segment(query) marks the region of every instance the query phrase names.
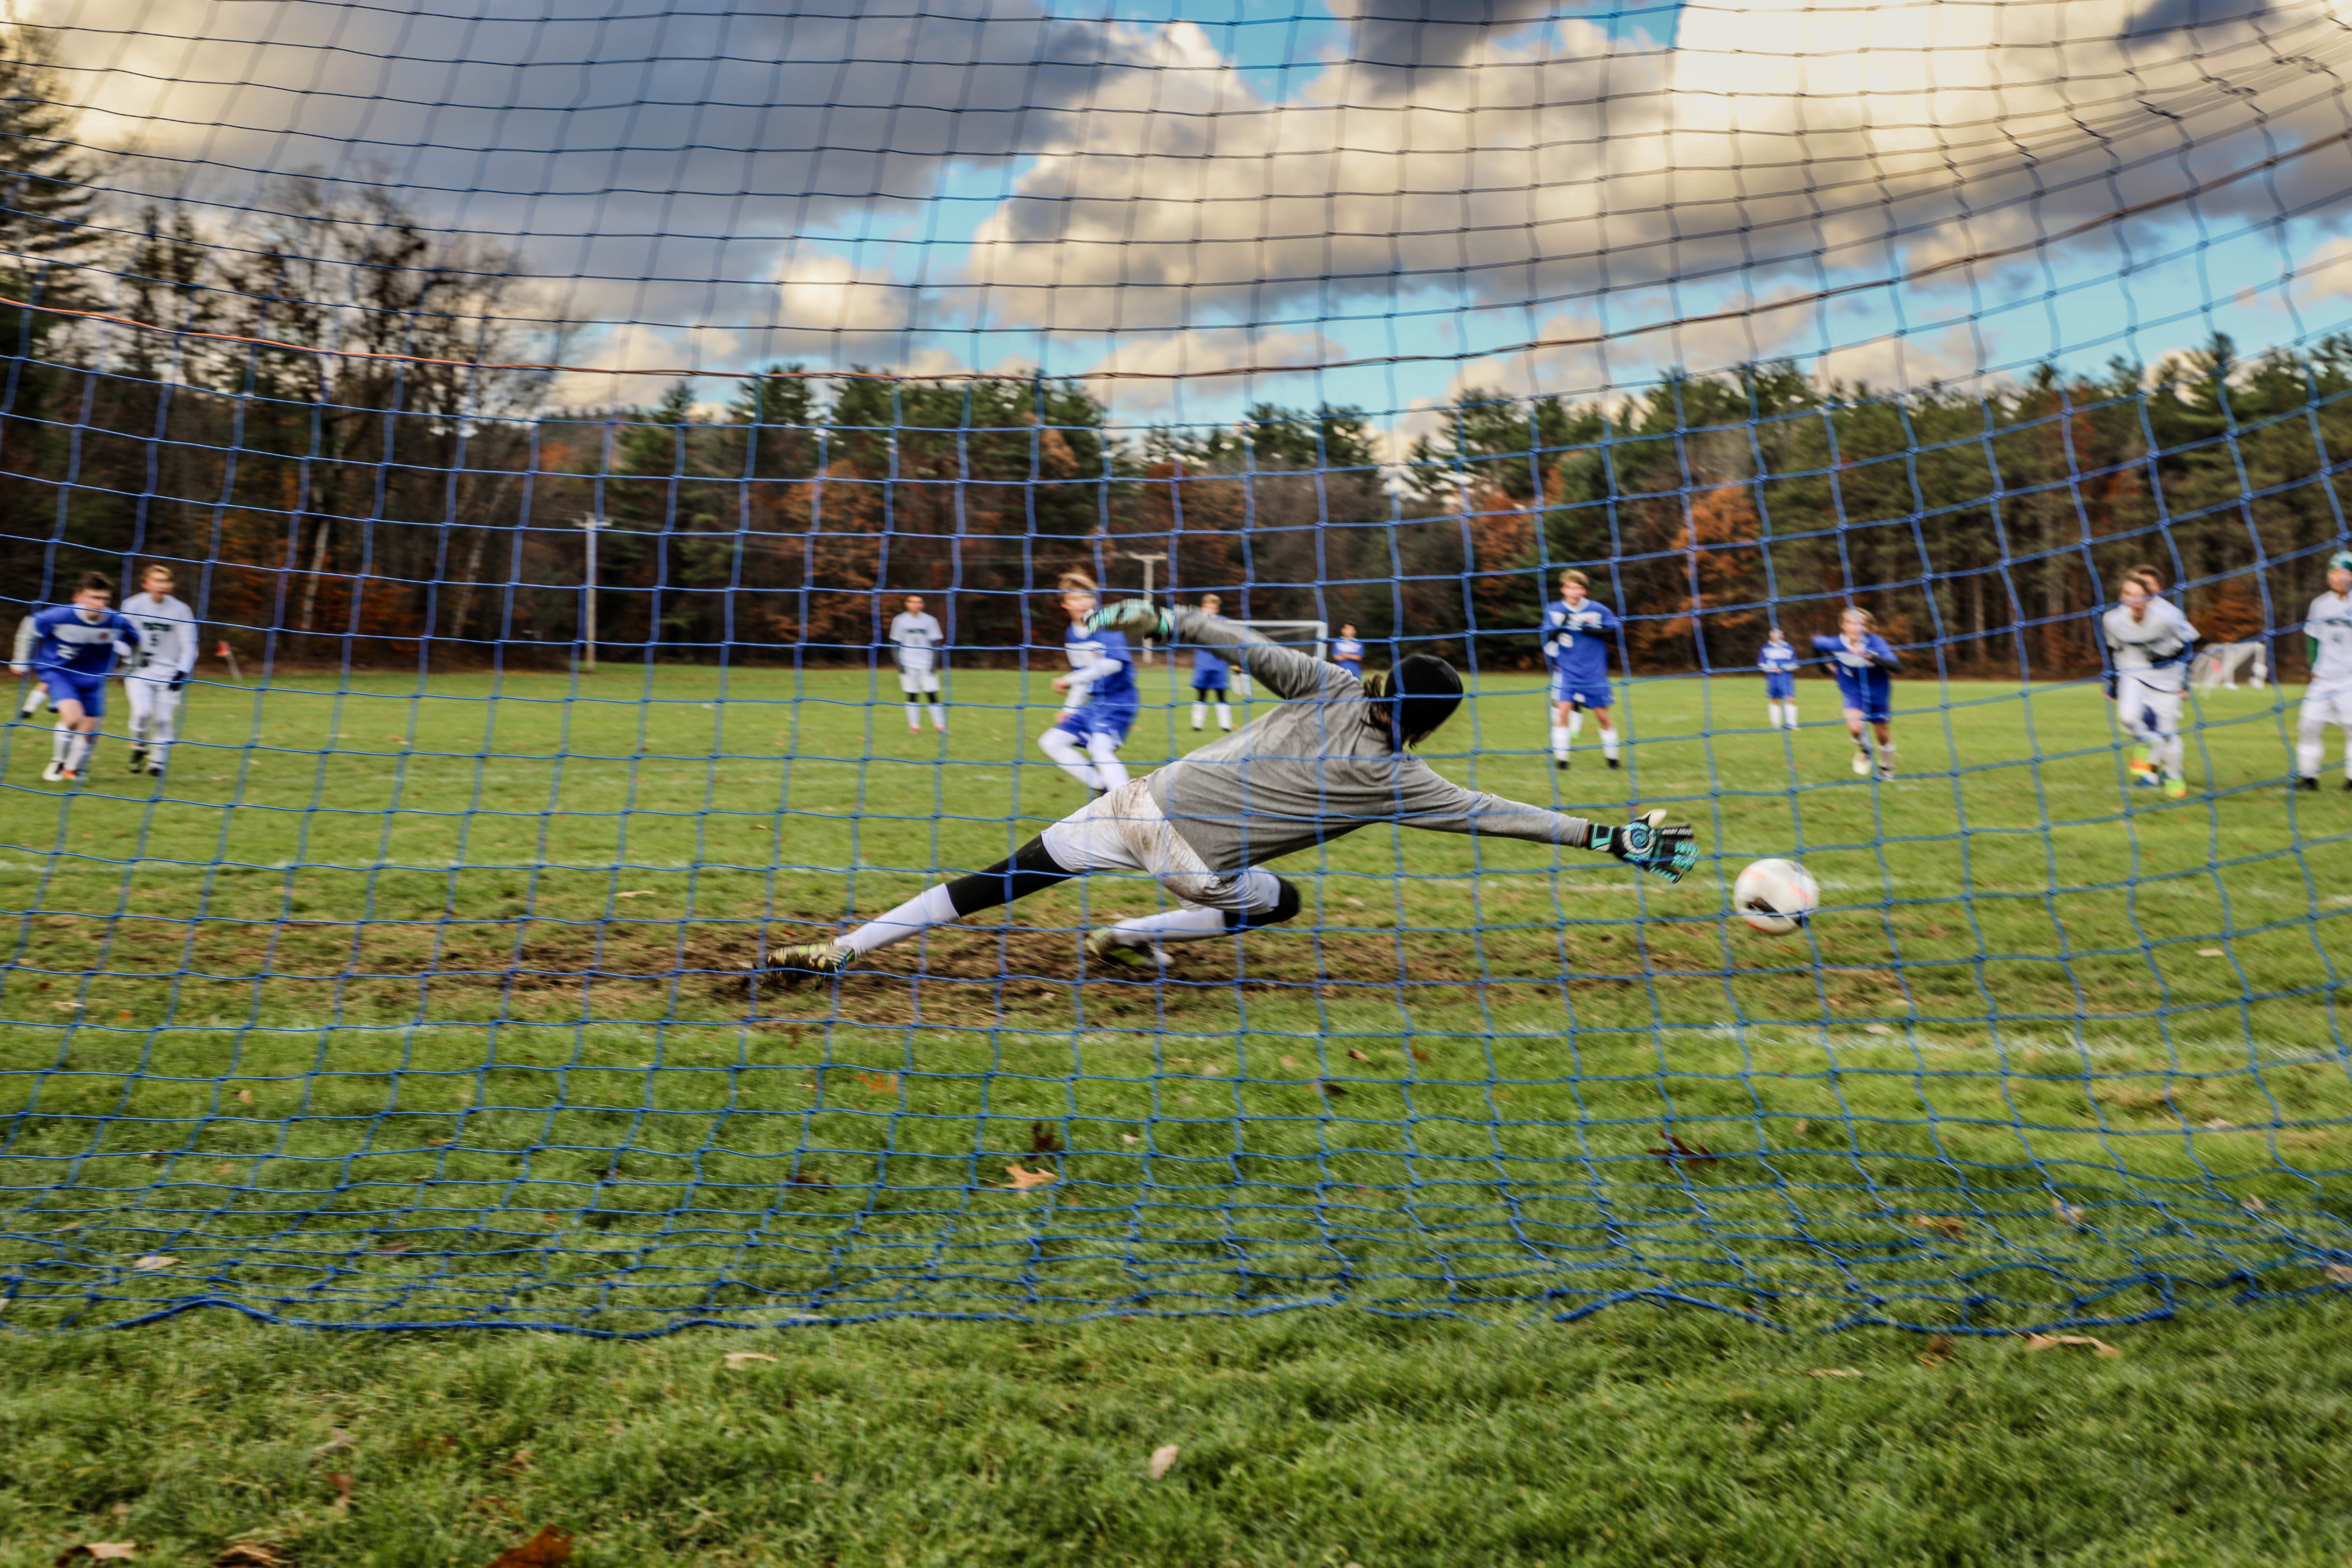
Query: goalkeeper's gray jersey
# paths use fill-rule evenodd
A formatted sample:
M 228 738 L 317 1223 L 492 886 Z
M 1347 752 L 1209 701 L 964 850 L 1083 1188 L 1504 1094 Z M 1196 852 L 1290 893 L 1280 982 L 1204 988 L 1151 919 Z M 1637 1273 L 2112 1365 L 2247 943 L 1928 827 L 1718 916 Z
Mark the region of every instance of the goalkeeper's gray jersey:
M 1276 645 L 1249 629 L 1192 609 L 1175 612 L 1180 640 L 1193 646 L 1234 649 L 1249 674 L 1284 700 L 1274 710 L 1149 776 L 1153 801 L 1211 870 L 1228 874 L 1325 842 L 1372 824 L 1392 821 L 1435 831 L 1483 834 L 1584 847 L 1590 837 L 1587 819 L 1465 788 L 1442 777 L 1422 760 L 1392 746 L 1357 677 L 1336 666 Z

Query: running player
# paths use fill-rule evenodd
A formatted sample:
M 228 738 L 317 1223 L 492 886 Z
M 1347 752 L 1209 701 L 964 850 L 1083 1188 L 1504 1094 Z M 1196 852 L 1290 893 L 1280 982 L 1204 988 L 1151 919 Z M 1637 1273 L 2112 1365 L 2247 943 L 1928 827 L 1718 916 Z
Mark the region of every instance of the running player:
M 1765 674 L 1769 726 L 1791 730 L 1798 728 L 1796 674 L 1800 658 L 1780 627 L 1775 626 L 1769 629 L 1767 641 L 1760 653 L 1758 666 Z
M 123 601 L 122 614 L 138 623 L 145 643 L 127 662 L 124 689 L 129 706 L 130 772 L 160 778 L 164 775 L 184 687 L 198 656 L 197 626 L 193 610 L 173 595 L 174 578 L 170 567 L 152 563 L 140 574 L 141 592 Z
M 1332 642 L 1330 651 L 1331 661 L 1352 677 L 1360 679 L 1363 673 L 1363 645 L 1357 636 L 1353 624 L 1342 624 L 1339 629 L 1339 637 Z
M 44 679 L 58 716 L 63 746 L 41 775 L 46 782 L 80 782 L 85 776 L 105 702 L 107 678 L 114 664 L 117 643 L 136 653 L 144 646 L 138 625 L 108 607 L 113 593 L 113 582 L 100 573 L 83 576 L 70 604 L 38 612 L 34 618 L 36 633 L 30 665 Z
M 2328 562 L 2327 591 L 2311 601 L 2305 625 L 2311 675 L 2299 712 L 2297 758 L 2300 788 L 2316 791 L 2325 752 L 2325 729 L 2332 723 L 2346 731 L 2345 788 L 2352 791 L 2352 550 L 2337 552 Z
M 2185 797 L 2187 787 L 2181 770 L 2184 743 L 2179 731 L 2186 678 L 2200 634 L 2179 608 L 2161 597 L 2161 579 L 2150 566 L 2130 568 L 2117 584 L 2117 604 L 2101 617 L 2109 664 L 2105 684 L 2123 729 L 2137 742 L 2130 766 L 2134 784 L 2162 787 L 2172 799 Z
M 948 730 L 940 692 L 939 651 L 944 642 L 944 632 L 938 619 L 926 612 L 923 596 L 909 595 L 905 598 L 902 611 L 890 621 L 887 635 L 892 646 L 910 733 L 920 734 L 922 705 L 930 705 L 934 729 L 942 735 Z
M 1856 746 L 1852 771 L 1867 778 L 1873 772 L 1872 738 L 1876 742 L 1876 776 L 1883 781 L 1894 779 L 1895 748 L 1891 737 L 1891 673 L 1900 663 L 1890 644 L 1877 632 L 1874 616 L 1859 606 L 1849 606 L 1841 616 L 1839 635 L 1812 637 L 1811 651 L 1829 659 L 1841 693 L 1846 726 Z
M 1094 930 L 1085 942 L 1090 960 L 1165 963 L 1164 945 L 1279 924 L 1303 907 L 1297 887 L 1261 865 L 1374 824 L 1391 822 L 1438 831 L 1512 837 L 1606 852 L 1642 870 L 1679 881 L 1696 858 L 1693 830 L 1652 810 L 1618 827 L 1459 787 L 1409 753 L 1460 705 L 1463 683 L 1446 661 L 1421 654 L 1362 680 L 1232 623 L 1131 599 L 1095 616 L 1096 637 L 1150 636 L 1226 648 L 1281 701 L 1241 729 L 1066 816 L 991 868 L 942 883 L 837 939 L 790 948 L 776 956 L 785 975 L 835 975 L 856 957 L 1093 871 L 1130 870 L 1154 876 L 1180 907 Z
M 30 669 L 34 646 L 37 634 L 35 623 L 36 611 L 22 617 L 16 632 L 10 668 L 20 676 Z M 20 720 L 31 720 L 47 700 L 46 683 L 36 678 L 28 683 L 20 703 Z
M 1592 710 L 1608 767 L 1620 767 L 1620 740 L 1612 720 L 1607 654 L 1621 620 L 1611 608 L 1589 597 L 1589 578 L 1581 571 L 1569 570 L 1560 574 L 1560 599 L 1547 606 L 1542 626 L 1543 647 L 1551 668 L 1552 724 L 1549 736 L 1557 769 L 1567 770 L 1573 740 L 1580 729 L 1584 710 Z
M 1228 731 L 1234 727 L 1229 697 L 1231 672 L 1228 662 L 1213 647 L 1201 646 L 1194 649 L 1192 678 L 1192 729 L 1195 733 L 1202 731 L 1213 692 L 1219 730 Z M 1200 614 L 1214 618 L 1221 615 L 1222 601 L 1217 595 L 1203 595 L 1200 606 Z
M 1069 697 L 1061 712 L 1039 739 L 1039 746 L 1062 770 L 1099 796 L 1129 782 L 1129 773 L 1117 754 L 1137 716 L 1140 703 L 1127 638 L 1118 630 L 1089 631 L 1087 624 L 1098 604 L 1096 584 L 1082 573 L 1066 573 L 1060 577 L 1061 605 L 1070 620 L 1065 644 L 1072 672 L 1052 681 L 1052 689 Z

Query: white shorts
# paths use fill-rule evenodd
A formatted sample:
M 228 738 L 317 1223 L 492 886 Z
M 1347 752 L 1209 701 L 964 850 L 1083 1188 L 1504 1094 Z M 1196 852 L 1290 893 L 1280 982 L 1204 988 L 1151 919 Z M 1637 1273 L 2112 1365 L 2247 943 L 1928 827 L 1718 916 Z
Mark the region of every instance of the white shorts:
M 2335 682 L 2324 687 L 2314 687 L 2307 689 L 2299 712 L 2299 727 L 2307 731 L 2315 731 L 2332 723 L 2352 730 L 2352 683 Z
M 2179 689 L 2167 689 L 2147 682 L 2127 670 L 2117 674 L 2117 716 L 2126 731 L 2137 738 L 2168 739 L 2178 733 L 2184 693 Z
M 934 669 L 919 673 L 911 673 L 901 670 L 898 679 L 902 693 L 908 695 L 938 693 L 940 689 L 940 674 Z
M 1273 874 L 1254 867 L 1228 876 L 1213 872 L 1165 817 L 1150 795 L 1148 778 L 1136 778 L 1045 829 L 1040 837 L 1055 863 L 1072 873 L 1125 869 L 1150 875 L 1183 904 L 1244 914 L 1274 908 L 1279 897 L 1279 881 Z

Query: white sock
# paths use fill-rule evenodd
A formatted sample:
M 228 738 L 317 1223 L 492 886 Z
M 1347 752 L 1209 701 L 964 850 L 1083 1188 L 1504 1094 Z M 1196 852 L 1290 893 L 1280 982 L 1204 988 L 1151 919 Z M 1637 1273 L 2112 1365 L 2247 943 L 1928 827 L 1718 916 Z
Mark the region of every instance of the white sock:
M 1601 731 L 1601 742 L 1604 758 L 1610 760 L 1619 759 L 1620 753 L 1620 733 L 1613 727 Z
M 1197 701 L 1192 704 L 1191 712 L 1192 729 L 1198 731 L 1203 728 L 1207 716 L 1207 705 Z
M 1220 701 L 1216 706 L 1218 721 L 1221 731 L 1229 731 L 1233 729 L 1233 718 L 1230 705 Z
M 53 732 L 52 762 L 63 766 L 68 756 L 75 732 L 68 727 L 60 724 Z M 2316 772 L 2315 762 L 2310 771 Z
M 1095 769 L 1087 762 L 1085 754 L 1068 732 L 1056 728 L 1046 731 L 1039 739 L 1038 745 L 1066 773 L 1090 790 L 1104 787 Z
M 76 773 L 84 771 L 87 762 L 94 749 L 96 736 L 94 732 L 74 731 L 70 738 L 66 771 Z
M 1140 946 L 1152 942 L 1182 942 L 1204 940 L 1223 934 L 1229 930 L 1224 913 L 1215 909 L 1186 907 L 1150 915 L 1135 917 L 1117 922 L 1113 930 L 1131 939 L 1123 945 Z
M 850 953 L 864 954 L 912 937 L 934 926 L 950 923 L 958 919 L 945 883 L 934 887 L 835 940 L 835 948 Z
M 1889 741 L 1880 744 L 1877 749 L 1877 759 L 1879 767 L 1883 769 L 1892 769 L 1895 764 L 1896 748 L 1894 742 Z
M 1117 743 L 1108 736 L 1097 734 L 1090 737 L 1087 743 L 1087 752 L 1094 761 L 1095 771 L 1100 780 L 1100 787 L 1107 791 L 1118 788 L 1129 782 L 1129 774 L 1117 755 Z
M 909 729 L 920 729 L 920 706 L 913 701 L 904 704 Z
M 1781 727 L 1781 716 L 1780 704 L 1776 701 L 1768 701 L 1768 726 L 1776 730 Z
M 930 705 L 933 725 L 936 731 L 944 733 L 948 728 L 943 703 L 934 698 Z
M 2296 749 L 2297 766 L 2300 776 L 2315 778 L 2321 771 L 2324 761 L 2324 731 L 2314 730 L 2299 734 Z M 2352 747 L 2348 747 L 2347 753 L 2347 769 L 2352 769 Z
M 1564 761 L 1569 758 L 1573 730 L 1570 726 L 1555 723 L 1550 728 L 1550 743 L 1555 759 Z
M 34 716 L 39 710 L 44 694 L 42 687 L 36 685 L 29 689 L 21 707 L 20 717 L 28 719 Z
M 1792 730 L 1798 727 L 1798 705 L 1792 700 L 1783 700 L 1782 709 L 1786 727 Z
M 1581 730 L 1584 716 L 1581 710 L 1572 710 L 1566 726 L 1566 732 L 1571 742 Z

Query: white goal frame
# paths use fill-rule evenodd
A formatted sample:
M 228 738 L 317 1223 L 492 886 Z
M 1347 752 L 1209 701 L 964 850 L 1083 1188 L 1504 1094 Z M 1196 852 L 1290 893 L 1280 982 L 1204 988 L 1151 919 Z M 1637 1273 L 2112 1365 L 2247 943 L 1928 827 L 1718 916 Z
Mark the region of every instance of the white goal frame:
M 2266 645 L 2257 640 L 2210 645 L 2198 651 L 2192 662 L 2190 682 L 2198 689 L 2237 689 L 2242 677 L 2246 684 L 2257 689 L 2265 686 L 2269 676 Z

